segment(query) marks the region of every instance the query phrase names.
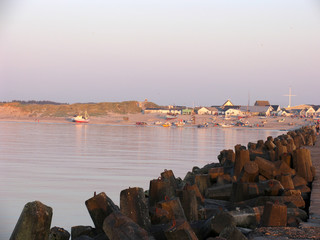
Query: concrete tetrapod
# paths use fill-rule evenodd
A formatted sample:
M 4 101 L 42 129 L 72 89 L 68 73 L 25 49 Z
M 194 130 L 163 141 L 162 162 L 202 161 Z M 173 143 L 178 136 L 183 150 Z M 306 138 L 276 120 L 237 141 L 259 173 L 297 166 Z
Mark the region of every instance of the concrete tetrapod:
M 151 223 L 149 215 L 149 209 L 146 201 L 144 192 L 142 188 L 134 187 L 136 188 L 132 188 L 126 189 L 121 191 L 120 196 L 120 209 L 122 213 L 130 218 L 141 227 L 147 230 L 149 230 L 151 226 Z
M 40 201 L 28 202 L 24 207 L 17 223 L 9 240 L 49 240 L 50 227 L 52 218 L 52 208 L 47 206 L 43 204 Z

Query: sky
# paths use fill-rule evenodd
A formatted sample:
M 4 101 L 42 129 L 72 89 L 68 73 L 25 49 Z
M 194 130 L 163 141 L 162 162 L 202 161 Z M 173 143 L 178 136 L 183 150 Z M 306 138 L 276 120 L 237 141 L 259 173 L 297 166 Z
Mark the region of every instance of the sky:
M 71 103 L 80 102 L 110 102 L 147 99 L 160 105 L 206 106 L 221 105 L 229 98 L 235 105 L 253 105 L 256 100 L 267 100 L 272 104 L 279 104 L 285 108 L 288 104 L 288 97 L 284 96 L 292 87 L 292 105 L 305 104 L 320 104 L 320 0 L 314 0 L 242 0 L 118 0 L 0 0 L 0 101 L 25 100 L 46 100 Z

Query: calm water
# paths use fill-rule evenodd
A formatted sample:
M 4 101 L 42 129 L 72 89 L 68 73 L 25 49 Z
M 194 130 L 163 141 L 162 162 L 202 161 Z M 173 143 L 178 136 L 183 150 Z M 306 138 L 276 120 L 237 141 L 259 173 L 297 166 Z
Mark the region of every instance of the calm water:
M 267 136 L 277 136 L 284 132 L 269 130 L 233 129 L 206 128 L 208 129 L 187 128 L 140 127 L 134 126 L 82 125 L 68 123 L 63 124 L 0 122 L 0 239 L 8 239 L 17 221 L 23 207 L 29 201 L 39 200 L 45 204 L 53 208 L 53 215 L 52 226 L 62 227 L 70 231 L 71 226 L 80 225 L 93 225 L 84 203 L 88 198 L 92 197 L 94 191 L 99 192 L 104 191 L 118 205 L 120 191 L 129 187 L 141 187 L 148 190 L 150 180 L 157 178 L 164 169 L 172 169 L 176 177 L 182 177 L 195 166 L 201 167 L 210 162 L 217 162 L 217 156 L 221 150 L 230 148 L 239 143 L 245 145 L 250 141 L 265 140 Z

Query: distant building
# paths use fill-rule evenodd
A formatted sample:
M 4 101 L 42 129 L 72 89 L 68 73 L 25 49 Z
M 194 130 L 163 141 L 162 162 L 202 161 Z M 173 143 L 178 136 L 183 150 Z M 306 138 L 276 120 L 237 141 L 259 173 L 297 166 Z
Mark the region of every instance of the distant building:
M 273 107 L 273 112 L 277 112 L 281 110 L 281 109 L 280 105 L 271 105 L 272 109 Z
M 269 101 L 263 100 L 257 100 L 254 105 L 255 106 L 270 106 L 270 105 Z
M 218 109 L 214 107 L 197 107 L 194 109 L 196 114 L 201 115 L 218 115 Z
M 251 115 L 256 116 L 270 116 L 273 109 L 270 105 L 268 106 L 242 106 L 241 105 L 240 110 L 249 112 Z
M 277 116 L 292 116 L 293 114 L 288 111 L 284 108 L 282 108 L 279 112 L 278 110 Z
M 191 115 L 193 111 L 193 109 L 191 108 L 184 108 L 186 109 L 182 109 L 182 114 L 185 115 Z
M 318 116 L 319 118 L 320 114 L 320 106 L 316 106 L 315 112 L 316 110 L 315 115 L 316 116 Z
M 183 106 L 171 106 L 171 105 L 169 106 L 162 107 L 156 108 L 147 108 L 143 110 L 143 113 L 147 114 L 148 113 L 156 113 L 165 114 L 169 113 L 176 114 L 182 114 L 183 109 L 187 108 Z
M 234 105 L 229 99 L 220 107 L 233 106 L 234 106 Z
M 305 115 L 306 117 L 310 117 L 314 116 L 316 112 L 314 108 L 315 107 L 310 107 L 310 108 L 306 110 Z
M 246 115 L 246 111 L 245 111 L 238 109 L 233 108 L 229 108 L 226 112 L 225 110 L 225 115 L 228 116 L 244 116 Z
M 196 107 L 195 110 L 196 114 L 201 115 L 210 114 L 210 110 L 205 107 Z
M 218 115 L 225 115 L 228 110 L 231 109 L 240 109 L 240 106 L 236 106 L 232 105 L 234 106 L 229 106 L 219 107 L 218 110 Z
M 218 115 L 218 108 L 214 107 L 207 107 L 207 108 L 211 113 L 211 115 Z

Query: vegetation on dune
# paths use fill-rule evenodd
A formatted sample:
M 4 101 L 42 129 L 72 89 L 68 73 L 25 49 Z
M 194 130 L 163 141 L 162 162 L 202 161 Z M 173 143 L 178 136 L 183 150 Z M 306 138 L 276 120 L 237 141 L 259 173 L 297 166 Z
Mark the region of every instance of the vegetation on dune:
M 64 104 L 34 104 L 36 103 L 28 104 L 22 103 L 20 102 L 2 103 L 1 106 L 4 106 L 16 108 L 20 110 L 31 117 L 68 117 L 72 116 L 76 114 L 87 112 L 90 116 L 101 116 L 106 115 L 109 113 L 126 114 L 130 114 L 139 113 L 143 110 L 139 107 L 139 103 L 136 101 L 125 101 L 123 102 L 112 102 L 90 103 L 86 103 Z M 153 106 L 158 106 L 153 103 L 148 103 L 148 105 Z
M 160 106 L 152 102 L 146 102 L 145 104 L 144 102 L 144 107 L 147 108 L 159 108 Z

